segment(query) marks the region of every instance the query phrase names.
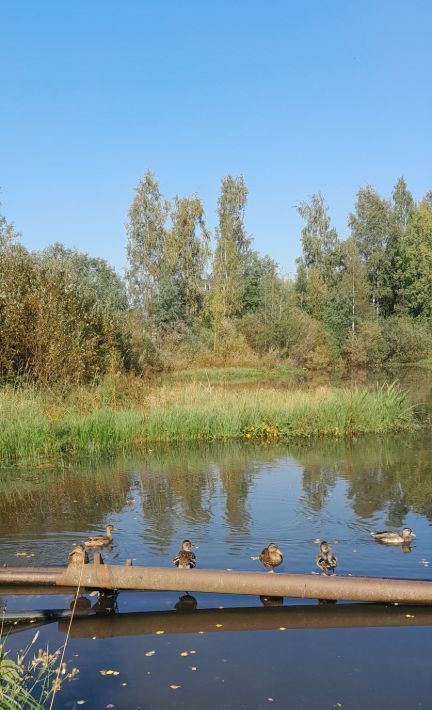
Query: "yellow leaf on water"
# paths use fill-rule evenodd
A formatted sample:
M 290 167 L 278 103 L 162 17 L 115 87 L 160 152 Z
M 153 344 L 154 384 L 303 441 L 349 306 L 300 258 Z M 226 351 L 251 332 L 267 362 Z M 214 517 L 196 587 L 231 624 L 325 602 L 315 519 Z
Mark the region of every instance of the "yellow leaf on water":
M 152 650 L 147 652 L 146 651 L 145 656 L 150 657 L 154 655 L 155 655 L 156 651 L 154 650 Z
M 187 651 L 184 651 L 180 653 L 180 656 L 185 657 L 189 655 Z
M 285 631 L 286 629 L 286 627 L 279 627 L 280 632 L 281 631 Z
M 180 688 L 182 686 L 178 685 L 172 684 L 171 683 L 170 688 L 175 690 Z
M 165 633 L 165 631 L 163 630 L 158 630 L 154 633 L 156 633 L 156 635 L 160 635 Z
M 217 629 L 218 628 L 222 628 L 223 626 L 223 625 L 219 623 L 215 625 Z

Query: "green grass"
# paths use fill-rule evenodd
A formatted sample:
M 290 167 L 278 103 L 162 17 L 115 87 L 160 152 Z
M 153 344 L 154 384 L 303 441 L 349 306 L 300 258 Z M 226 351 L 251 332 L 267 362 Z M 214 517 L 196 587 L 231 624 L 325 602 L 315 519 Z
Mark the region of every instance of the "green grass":
M 35 636 L 28 646 L 19 652 L 16 660 L 13 659 L 5 648 L 5 641 L 0 636 L 0 707 L 4 710 L 42 710 L 50 705 L 50 700 L 60 687 L 64 677 L 56 680 L 57 676 L 55 665 L 58 661 L 59 651 L 53 654 L 49 654 L 48 650 L 39 649 L 38 654 L 30 655 L 34 650 L 34 645 L 40 633 L 36 632 Z
M 258 382 L 282 382 L 287 381 L 296 376 L 304 374 L 305 370 L 298 368 L 294 368 L 284 365 L 280 365 L 272 367 L 243 367 L 209 368 L 199 368 L 177 371 L 164 376 L 162 381 L 169 384 L 191 382 L 214 385 L 244 384 Z
M 431 358 L 427 358 L 419 361 L 415 364 L 418 366 L 427 369 L 431 369 L 432 371 L 432 356 Z
M 0 391 L 0 465 L 7 466 L 26 463 L 41 464 L 65 460 L 71 457 L 104 455 L 133 448 L 145 448 L 148 444 L 238 439 L 285 440 L 318 436 L 342 437 L 365 433 L 381 433 L 413 429 L 416 425 L 415 415 L 404 394 L 397 385 L 386 385 L 373 390 L 357 389 L 352 392 L 346 389 L 321 387 L 315 391 L 272 389 L 255 387 L 242 390 L 214 388 L 197 383 L 186 383 L 149 389 L 145 396 L 138 397 L 132 383 L 129 402 L 124 392 L 117 403 L 112 394 L 108 397 L 106 386 L 83 391 L 79 398 L 76 392 L 58 394 L 27 388 L 16 390 L 9 387 Z

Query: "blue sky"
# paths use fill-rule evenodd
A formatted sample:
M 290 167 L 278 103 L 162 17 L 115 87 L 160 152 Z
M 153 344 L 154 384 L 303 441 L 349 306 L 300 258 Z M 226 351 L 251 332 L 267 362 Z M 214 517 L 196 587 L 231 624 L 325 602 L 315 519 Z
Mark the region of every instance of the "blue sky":
M 429 0 L 309 0 L 261 2 L 250 0 L 204 2 L 195 0 L 76 0 L 70 2 L 55 0 L 2 0 L 0 7 L 0 178 L 2 211 L 23 233 L 23 244 L 36 250 L 56 240 L 103 257 L 121 270 L 126 262 L 124 225 L 135 185 L 148 167 L 156 174 L 166 197 L 198 193 L 203 199 L 209 224 L 213 227 L 221 176 L 243 174 L 250 191 L 245 223 L 259 251 L 269 253 L 291 272 L 300 250 L 300 221 L 293 206 L 319 189 L 325 194 L 335 226 L 346 237 L 346 220 L 359 185 L 368 182 L 388 196 L 398 175 L 404 174 L 416 199 L 432 187 L 432 144 L 431 53 L 432 5 Z

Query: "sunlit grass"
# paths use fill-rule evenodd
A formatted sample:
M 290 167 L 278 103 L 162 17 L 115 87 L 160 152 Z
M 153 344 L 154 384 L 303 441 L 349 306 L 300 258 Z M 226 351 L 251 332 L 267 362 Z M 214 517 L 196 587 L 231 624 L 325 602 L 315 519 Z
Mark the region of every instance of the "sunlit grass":
M 296 376 L 304 374 L 304 370 L 300 368 L 295 368 L 284 365 L 279 365 L 271 367 L 234 367 L 196 368 L 178 371 L 168 374 L 163 377 L 163 382 L 173 384 L 179 383 L 194 382 L 203 384 L 214 385 L 244 384 L 258 382 L 280 382 L 287 381 Z
M 5 639 L 0 637 L 0 707 L 4 710 L 42 710 L 49 707 L 51 698 L 59 689 L 64 678 L 72 679 L 77 669 L 59 679 L 55 666 L 59 659 L 60 651 L 51 654 L 46 650 L 40 649 L 35 654 L 35 644 L 40 632 L 36 632 L 35 636 L 28 646 L 19 652 L 15 660 L 5 648 Z
M 5 387 L 0 392 L 0 464 L 7 465 L 56 461 L 73 456 L 103 455 L 130 448 L 145 447 L 150 443 L 208 441 L 236 439 L 281 440 L 319 436 L 341 437 L 364 433 L 382 433 L 414 428 L 415 416 L 404 394 L 397 385 L 384 386 L 371 390 L 322 387 L 312 391 L 254 387 L 243 390 L 213 387 L 195 382 L 154 387 L 132 382 L 106 383 L 90 388 L 59 392 L 26 387 L 19 389 Z
M 432 357 L 430 358 L 423 359 L 417 362 L 417 366 L 427 369 L 431 369 L 432 371 Z

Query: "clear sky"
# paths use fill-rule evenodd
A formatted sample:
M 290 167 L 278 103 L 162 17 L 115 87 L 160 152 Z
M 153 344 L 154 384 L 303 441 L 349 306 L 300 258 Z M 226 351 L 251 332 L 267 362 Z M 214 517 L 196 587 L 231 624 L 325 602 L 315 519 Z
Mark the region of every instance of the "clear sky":
M 0 0 L 0 178 L 2 211 L 24 233 L 23 244 L 37 250 L 56 240 L 103 257 L 120 269 L 125 265 L 125 221 L 135 185 L 148 167 L 156 174 L 166 197 L 198 193 L 203 199 L 209 224 L 213 226 L 221 176 L 243 174 L 250 191 L 246 225 L 260 253 L 268 252 L 290 272 L 299 253 L 300 222 L 293 206 L 319 189 L 324 193 L 340 236 L 347 236 L 346 220 L 359 185 L 369 182 L 388 196 L 398 175 L 404 174 L 416 199 L 432 187 L 432 50 L 432 3 L 428 0 L 213 0 Z

